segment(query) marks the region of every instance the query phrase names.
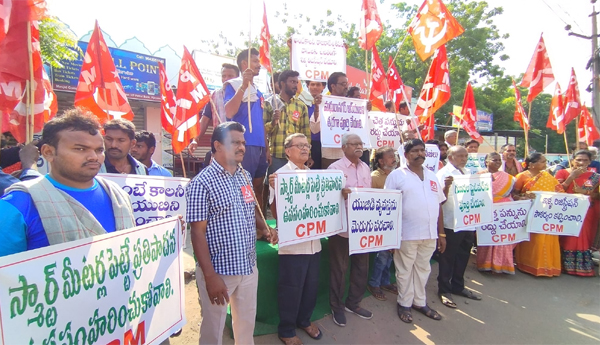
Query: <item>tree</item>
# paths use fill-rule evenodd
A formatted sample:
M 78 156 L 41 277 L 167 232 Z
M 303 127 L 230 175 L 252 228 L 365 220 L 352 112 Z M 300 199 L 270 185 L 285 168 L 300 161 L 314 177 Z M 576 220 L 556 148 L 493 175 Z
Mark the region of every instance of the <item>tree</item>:
M 60 61 L 63 60 L 75 60 L 82 53 L 77 44 L 78 40 L 74 33 L 69 29 L 67 25 L 62 22 L 55 17 L 47 17 L 40 22 L 39 30 L 40 32 L 40 44 L 43 61 L 55 68 L 59 68 L 63 67 Z

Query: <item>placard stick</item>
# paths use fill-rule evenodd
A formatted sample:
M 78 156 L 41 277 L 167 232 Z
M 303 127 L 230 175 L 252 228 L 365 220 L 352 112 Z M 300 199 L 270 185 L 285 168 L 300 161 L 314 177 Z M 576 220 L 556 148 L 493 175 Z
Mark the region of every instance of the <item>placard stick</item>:
M 29 74 L 29 89 L 30 91 L 28 101 L 28 111 L 26 117 L 30 120 L 25 123 L 28 127 L 26 143 L 33 141 L 33 137 L 35 129 L 35 119 L 34 121 L 35 112 L 34 108 L 35 104 L 35 87 L 33 66 L 32 45 L 32 37 L 31 28 L 32 22 L 27 22 L 27 48 L 28 52 Z M 31 118 L 29 119 L 29 115 Z
M 186 168 L 185 167 L 184 160 L 182 152 L 180 152 L 180 156 L 182 165 L 182 169 L 184 177 L 185 178 L 187 178 Z

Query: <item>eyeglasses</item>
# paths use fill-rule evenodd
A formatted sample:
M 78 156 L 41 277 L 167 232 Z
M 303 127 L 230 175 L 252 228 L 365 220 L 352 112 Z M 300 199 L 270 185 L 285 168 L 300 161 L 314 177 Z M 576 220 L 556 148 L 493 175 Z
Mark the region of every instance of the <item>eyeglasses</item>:
M 304 149 L 311 149 L 312 146 L 309 144 L 297 144 L 295 145 L 291 145 L 288 147 L 296 147 L 301 150 Z

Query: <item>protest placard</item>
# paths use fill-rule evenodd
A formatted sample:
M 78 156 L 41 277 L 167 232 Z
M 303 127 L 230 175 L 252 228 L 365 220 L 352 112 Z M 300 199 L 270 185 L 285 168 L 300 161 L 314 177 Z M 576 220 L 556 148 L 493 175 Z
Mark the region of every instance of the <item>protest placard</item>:
M 486 154 L 484 153 L 469 153 L 468 155 L 468 159 L 467 163 L 465 167 L 471 174 L 475 174 L 486 169 L 485 160 Z
M 426 153 L 426 157 L 423 166 L 435 173 L 437 173 L 439 167 L 439 163 L 441 155 L 438 146 L 434 144 L 426 144 L 425 147 Z M 404 149 L 402 145 L 398 149 L 399 158 L 402 166 L 407 164 L 406 159 L 404 155 Z
M 584 195 L 549 192 L 532 192 L 536 195 L 528 217 L 527 232 L 534 233 L 554 235 L 575 236 L 579 236 L 584 219 L 590 204 L 589 197 Z
M 408 115 L 404 115 L 397 113 L 396 118 L 398 122 L 398 124 L 402 131 L 412 130 L 416 130 L 418 126 L 418 119 L 415 117 L 412 118 Z
M 150 222 L 178 215 L 183 215 L 185 219 L 187 201 L 185 197 L 185 189 L 190 180 L 185 178 L 154 176 L 147 176 L 124 174 L 98 174 L 103 178 L 110 180 L 116 183 L 124 190 L 128 193 L 131 199 L 136 226 L 142 225 Z
M 531 200 L 521 200 L 508 202 L 494 203 L 492 207 L 493 213 L 493 222 L 489 224 L 476 227 L 477 235 L 477 242 L 478 246 L 492 246 L 499 245 L 514 244 L 525 241 L 529 241 L 530 237 L 526 230 L 527 217 L 531 204 Z
M 365 188 L 353 188 L 348 198 L 349 254 L 355 254 L 373 252 L 400 248 L 402 223 L 402 194 L 400 191 Z
M 488 224 L 492 223 L 492 212 L 493 198 L 491 186 L 491 173 L 481 174 L 457 176 L 453 176 L 453 182 L 451 188 L 453 189 L 454 215 L 455 222 L 454 231 L 469 230 L 475 230 L 475 226 Z
M 291 69 L 300 73 L 300 80 L 307 80 L 327 82 L 330 75 L 335 72 L 346 72 L 346 50 L 344 40 L 341 38 L 330 36 L 302 36 L 294 34 L 291 39 L 292 43 L 291 50 Z
M 375 112 L 373 111 L 368 113 L 368 118 L 370 138 L 370 143 L 372 148 L 379 148 L 384 146 L 388 146 L 397 149 L 401 146 L 401 140 L 396 117 L 394 113 Z
M 371 149 L 369 130 L 369 126 L 367 121 L 366 100 L 355 99 L 343 97 L 327 96 L 323 96 L 320 107 L 321 125 L 321 141 L 322 147 L 331 148 L 340 148 L 343 134 L 351 132 L 360 136 L 362 140 L 365 144 L 364 149 Z
M 344 176 L 342 172 L 337 170 L 311 170 L 307 171 L 286 171 L 278 172 L 275 186 L 277 214 L 277 225 L 279 237 L 279 246 L 282 247 L 287 245 L 300 243 L 333 235 L 343 231 L 342 220 L 343 197 L 341 193 L 344 183 Z
M 28 251 L 0 258 L 0 329 L 0 343 L 8 345 L 17 344 L 159 344 L 185 324 L 183 264 L 181 254 L 182 240 L 180 219 L 172 218 L 125 230 Z

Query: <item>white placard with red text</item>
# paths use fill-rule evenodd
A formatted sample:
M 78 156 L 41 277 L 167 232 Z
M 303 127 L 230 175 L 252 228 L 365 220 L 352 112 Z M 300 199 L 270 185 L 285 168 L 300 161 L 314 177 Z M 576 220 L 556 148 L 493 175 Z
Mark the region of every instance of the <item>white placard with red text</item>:
M 300 73 L 300 80 L 306 80 L 327 82 L 330 75 L 335 72 L 346 72 L 346 50 L 344 41 L 342 38 L 331 36 L 302 36 L 294 34 L 291 39 L 291 69 Z
M 528 218 L 527 231 L 533 233 L 553 235 L 574 236 L 579 236 L 581 228 L 590 204 L 589 197 L 581 194 L 572 194 L 549 192 L 533 192 L 536 197 L 533 202 Z
M 358 99 L 342 97 L 328 96 L 323 96 L 319 109 L 321 118 L 321 141 L 322 147 L 329 148 L 341 148 L 341 139 L 344 134 L 350 133 L 358 135 L 362 140 L 364 144 L 364 149 L 371 149 L 369 127 L 367 115 L 367 101 Z
M 525 241 L 529 241 L 530 237 L 526 230 L 527 216 L 532 204 L 530 200 L 517 201 L 494 203 L 492 207 L 493 211 L 493 222 L 489 224 L 476 227 L 477 237 L 477 242 L 478 246 L 492 246 L 499 245 L 514 244 Z
M 474 230 L 475 226 L 479 226 L 492 223 L 493 222 L 492 211 L 493 199 L 491 174 L 487 173 L 485 174 L 467 175 L 453 176 L 453 182 L 451 186 L 453 190 L 454 214 L 455 221 L 454 226 L 454 231 L 469 230 Z
M 376 112 L 372 111 L 368 113 L 370 141 L 371 147 L 375 149 L 380 147 L 387 146 L 397 149 L 401 146 L 401 140 L 396 117 L 396 114 L 392 113 Z
M 402 192 L 394 190 L 387 190 L 367 188 L 352 188 L 352 192 L 348 195 L 348 216 L 349 254 L 356 254 L 381 251 L 400 248 L 402 223 Z
M 278 172 L 275 185 L 277 216 L 277 224 L 280 247 L 304 242 L 334 235 L 343 231 L 342 218 L 344 203 L 341 191 L 345 183 L 343 172 L 338 170 L 309 170 L 305 171 L 286 171 Z
M 435 173 L 438 171 L 441 154 L 438 146 L 434 144 L 425 144 L 426 156 L 423 166 Z M 398 149 L 399 158 L 402 165 L 407 165 L 406 159 L 404 153 L 404 149 L 402 145 Z

